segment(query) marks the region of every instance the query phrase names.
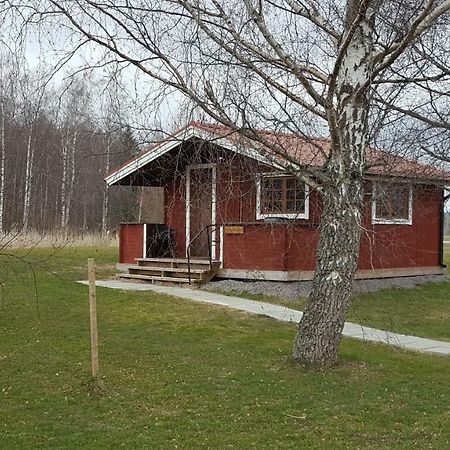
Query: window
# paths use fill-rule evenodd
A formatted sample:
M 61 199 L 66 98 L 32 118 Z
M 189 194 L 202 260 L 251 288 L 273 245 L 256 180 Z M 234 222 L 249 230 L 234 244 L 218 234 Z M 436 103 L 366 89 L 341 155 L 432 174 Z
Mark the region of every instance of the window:
M 257 219 L 261 219 L 269 217 L 277 217 L 290 218 L 307 219 L 309 214 L 308 195 L 308 187 L 296 177 L 280 176 L 261 176 L 258 181 L 257 204 Z
M 372 222 L 380 224 L 412 224 L 412 189 L 410 185 L 403 183 L 395 183 L 379 182 L 374 184 L 372 212 Z

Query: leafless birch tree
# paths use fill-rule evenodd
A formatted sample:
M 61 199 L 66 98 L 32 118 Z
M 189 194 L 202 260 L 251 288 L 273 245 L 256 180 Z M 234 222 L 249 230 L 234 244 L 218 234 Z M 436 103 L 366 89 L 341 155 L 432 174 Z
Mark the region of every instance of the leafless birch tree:
M 101 66 L 109 61 L 134 66 L 164 91 L 176 90 L 196 104 L 198 109 L 260 147 L 284 157 L 285 169 L 299 177 L 322 194 L 324 204 L 313 289 L 294 344 L 294 358 L 302 362 L 321 365 L 333 364 L 336 360 L 358 260 L 364 190 L 363 181 L 367 165 L 365 153 L 367 146 L 376 142 L 383 127 L 392 127 L 406 116 L 416 124 L 432 124 L 442 107 L 448 107 L 449 79 L 447 69 L 450 56 L 448 41 L 450 0 L 280 0 L 205 0 L 129 1 L 121 4 L 111 0 L 51 0 L 25 6 L 22 13 L 28 13 L 31 20 L 41 20 L 42 26 L 50 26 L 56 19 L 74 39 L 74 50 L 87 43 L 94 44 L 101 52 L 97 64 Z M 321 169 L 301 165 L 280 146 L 267 141 L 260 129 L 287 131 L 302 136 L 321 134 L 331 138 L 331 148 Z
M 89 95 L 84 84 L 76 81 L 67 88 L 65 100 L 67 104 L 63 110 L 64 114 L 62 121 L 63 134 L 61 138 L 62 175 L 61 194 L 61 230 L 68 230 L 75 181 L 76 167 L 75 157 L 80 133 L 87 116 L 87 110 L 89 99 Z
M 22 231 L 27 234 L 29 227 L 29 223 L 34 170 L 36 139 L 36 129 L 41 110 L 44 94 L 44 90 L 39 87 L 36 89 L 29 84 L 34 82 L 25 76 L 22 83 L 21 88 L 23 99 L 23 105 L 26 109 L 24 115 L 25 120 L 24 125 L 26 130 L 25 134 L 26 144 L 26 157 L 24 183 L 23 207 L 22 222 Z
M 0 94 L 1 95 L 0 102 L 0 235 L 3 235 L 4 230 L 3 221 L 4 206 L 5 184 L 5 172 L 6 152 L 5 137 L 6 131 L 5 108 L 5 101 L 1 92 Z

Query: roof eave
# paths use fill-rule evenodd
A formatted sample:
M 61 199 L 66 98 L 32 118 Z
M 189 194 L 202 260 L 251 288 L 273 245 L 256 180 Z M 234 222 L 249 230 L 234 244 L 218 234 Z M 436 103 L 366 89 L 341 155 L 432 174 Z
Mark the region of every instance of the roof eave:
M 165 154 L 177 146 L 182 142 L 195 137 L 209 141 L 213 140 L 217 145 L 234 152 L 258 161 L 264 164 L 277 168 L 283 168 L 277 162 L 266 157 L 256 150 L 252 148 L 235 144 L 225 137 L 216 135 L 213 133 L 196 128 L 194 124 L 172 135 L 170 139 L 163 142 L 142 155 L 135 158 L 127 163 L 123 166 L 109 174 L 104 179 L 108 186 L 114 185 L 119 181 L 137 171 L 144 166 L 157 159 Z

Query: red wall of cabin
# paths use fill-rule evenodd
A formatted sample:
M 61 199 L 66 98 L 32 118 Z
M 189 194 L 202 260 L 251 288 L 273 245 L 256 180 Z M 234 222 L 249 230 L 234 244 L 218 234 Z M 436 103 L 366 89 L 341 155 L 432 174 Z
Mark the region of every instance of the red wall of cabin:
M 322 201 L 317 191 L 311 191 L 310 196 L 310 209 L 309 220 L 298 220 L 284 224 L 272 224 L 261 221 L 250 224 L 244 224 L 244 233 L 240 235 L 232 234 L 224 234 L 224 268 L 233 269 L 266 270 L 313 270 L 315 265 L 315 256 L 318 234 L 318 227 L 322 210 Z M 252 222 L 256 219 L 256 201 L 252 205 Z M 256 199 L 256 191 L 255 189 L 250 198 Z
M 225 234 L 224 243 L 224 268 L 250 270 L 314 270 L 316 248 L 318 240 L 318 227 L 322 210 L 322 202 L 317 192 L 312 191 L 310 195 L 310 218 L 284 224 L 271 224 L 256 220 L 256 189 L 253 176 L 239 165 L 231 166 L 218 164 L 217 183 L 217 223 L 244 223 L 244 234 Z M 439 266 L 440 218 L 440 210 L 442 198 L 442 189 L 432 187 L 416 186 L 413 193 L 413 225 L 384 225 L 371 223 L 372 206 L 371 197 L 371 182 L 366 185 L 367 199 L 364 215 L 364 229 L 360 254 L 359 269 L 370 269 L 397 268 Z M 165 188 L 165 214 L 166 222 L 175 232 L 179 257 L 185 255 L 185 227 L 186 215 L 184 174 Z M 127 250 L 126 255 L 131 254 L 131 250 Z M 130 249 L 135 244 L 129 243 Z
M 217 215 L 218 223 L 234 222 L 241 223 L 252 222 L 256 221 L 256 188 L 254 174 L 247 172 L 241 172 L 239 166 L 233 167 L 219 168 L 217 176 Z
M 430 187 L 416 186 L 413 195 L 413 218 L 412 225 L 387 225 L 371 223 L 372 204 L 369 200 L 366 205 L 364 219 L 364 229 L 360 253 L 359 270 L 420 267 L 439 267 L 440 223 L 440 212 L 442 193 L 440 189 Z M 314 270 L 319 231 L 315 220 L 289 225 L 244 225 L 244 235 L 225 235 L 224 244 L 224 267 L 232 269 L 265 270 Z M 321 209 L 321 204 L 311 199 L 311 208 Z
M 271 224 L 262 225 L 257 224 L 244 225 L 244 233 L 239 235 L 237 234 L 224 235 L 224 268 L 229 269 L 267 270 L 282 271 L 287 270 L 285 263 L 286 241 L 286 229 L 285 225 Z
M 143 257 L 143 249 L 144 227 L 142 224 L 122 224 L 119 228 L 119 262 L 121 263 L 132 264 L 136 262 L 135 259 Z
M 376 269 L 398 267 L 418 267 L 439 266 L 440 228 L 440 214 L 442 198 L 442 189 L 429 186 L 416 185 L 413 190 L 413 200 L 412 225 L 398 225 L 392 224 L 388 225 L 378 224 L 372 225 L 371 220 L 372 207 L 371 202 L 367 202 L 364 217 L 364 232 L 361 247 L 359 269 Z

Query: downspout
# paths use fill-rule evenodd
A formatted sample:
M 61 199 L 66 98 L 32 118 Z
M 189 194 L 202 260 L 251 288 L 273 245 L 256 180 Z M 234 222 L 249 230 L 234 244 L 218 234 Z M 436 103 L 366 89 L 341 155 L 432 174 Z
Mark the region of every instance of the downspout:
M 443 268 L 447 268 L 447 266 L 444 261 L 444 217 L 445 219 L 444 208 L 445 202 L 450 198 L 450 194 L 447 195 L 442 197 L 442 201 L 440 215 L 440 237 L 439 256 L 440 266 Z

